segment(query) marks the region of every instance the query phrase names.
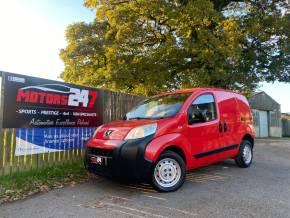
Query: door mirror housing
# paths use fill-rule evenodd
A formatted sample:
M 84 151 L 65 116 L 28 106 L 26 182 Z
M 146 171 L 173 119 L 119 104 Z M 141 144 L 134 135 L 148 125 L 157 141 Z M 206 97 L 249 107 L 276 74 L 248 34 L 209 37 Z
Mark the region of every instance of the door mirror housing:
M 188 112 L 188 121 L 189 125 L 191 125 L 195 123 L 201 123 L 206 122 L 206 117 L 202 112 L 201 110 L 193 108 L 191 108 Z

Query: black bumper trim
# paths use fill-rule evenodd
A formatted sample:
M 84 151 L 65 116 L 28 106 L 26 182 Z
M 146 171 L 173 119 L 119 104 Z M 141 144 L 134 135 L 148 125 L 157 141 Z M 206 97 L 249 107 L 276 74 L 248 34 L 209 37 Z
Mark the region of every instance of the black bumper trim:
M 238 144 L 233 144 L 235 145 L 231 145 L 229 146 L 223 147 L 216 149 L 208 151 L 194 155 L 195 158 L 200 158 L 215 154 L 231 150 L 236 149 L 238 146 Z
M 91 164 L 89 159 L 90 155 L 86 151 L 85 158 L 85 165 L 88 170 L 95 173 L 99 175 L 103 175 L 113 177 L 119 179 L 140 180 L 144 181 L 151 177 L 151 173 L 153 164 L 152 161 L 145 159 L 145 150 L 147 145 L 149 144 L 153 137 L 153 135 L 151 135 L 141 139 L 128 140 L 116 146 L 112 153 L 112 157 L 107 157 L 109 161 L 107 166 L 102 166 L 94 164 Z

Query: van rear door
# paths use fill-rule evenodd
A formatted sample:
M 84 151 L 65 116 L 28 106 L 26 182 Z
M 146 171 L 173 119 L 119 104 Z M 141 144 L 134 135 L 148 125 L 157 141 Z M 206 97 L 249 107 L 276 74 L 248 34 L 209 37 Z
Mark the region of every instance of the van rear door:
M 216 93 L 218 104 L 219 110 L 221 115 L 220 118 L 220 125 L 222 126 L 222 130 L 223 130 L 221 135 L 220 146 L 224 151 L 219 154 L 220 159 L 224 159 L 233 156 L 233 154 L 236 154 L 240 141 L 239 143 L 240 138 L 238 133 L 239 131 L 239 126 L 240 120 L 239 110 L 236 98 L 234 93 L 225 91 L 217 91 Z

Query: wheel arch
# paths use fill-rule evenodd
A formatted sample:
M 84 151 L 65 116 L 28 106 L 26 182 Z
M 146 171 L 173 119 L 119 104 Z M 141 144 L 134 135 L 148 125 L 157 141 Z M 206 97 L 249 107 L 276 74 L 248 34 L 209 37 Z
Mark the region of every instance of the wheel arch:
M 185 153 L 181 147 L 176 145 L 170 145 L 166 147 L 161 153 L 161 154 L 167 151 L 171 151 L 176 153 L 181 156 L 185 163 L 185 164 L 187 163 L 187 159 Z
M 191 149 L 190 145 L 186 139 L 179 133 L 171 133 L 169 134 L 163 135 L 153 139 L 146 147 L 145 154 L 145 158 L 150 161 L 154 162 L 157 160 L 161 153 L 165 151 L 166 149 L 171 150 L 177 153 L 183 158 L 185 162 L 187 167 L 189 166 L 191 154 Z
M 253 136 L 249 135 L 251 134 L 247 134 L 241 139 L 244 140 L 249 140 L 247 141 L 251 142 L 251 143 L 254 148 L 255 142 Z

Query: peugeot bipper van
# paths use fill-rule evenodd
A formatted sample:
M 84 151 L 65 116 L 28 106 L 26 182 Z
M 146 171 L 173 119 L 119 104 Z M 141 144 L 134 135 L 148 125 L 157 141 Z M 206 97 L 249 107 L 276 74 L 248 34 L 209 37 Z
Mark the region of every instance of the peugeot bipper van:
M 181 187 L 185 180 L 187 170 L 197 168 L 231 158 L 233 158 L 239 167 L 246 168 L 251 165 L 253 157 L 254 138 L 253 121 L 247 98 L 238 93 L 219 89 L 207 88 L 197 88 L 159 94 L 141 102 L 124 116 L 123 120 L 111 122 L 98 127 L 92 137 L 86 144 L 85 165 L 88 170 L 97 174 L 122 179 L 132 179 L 142 181 L 150 181 L 157 190 L 164 192 L 174 191 Z

